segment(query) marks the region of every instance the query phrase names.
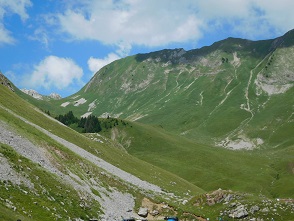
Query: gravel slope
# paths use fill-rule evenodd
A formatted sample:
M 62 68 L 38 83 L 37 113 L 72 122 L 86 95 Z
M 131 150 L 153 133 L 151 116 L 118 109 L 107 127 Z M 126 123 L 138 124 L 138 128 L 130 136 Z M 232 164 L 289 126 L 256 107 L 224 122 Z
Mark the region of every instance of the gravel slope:
M 21 136 L 15 132 L 13 130 L 8 124 L 0 121 L 0 142 L 8 145 L 15 149 L 18 153 L 34 162 L 39 164 L 50 172 L 59 176 L 63 181 L 72 186 L 79 192 L 89 195 L 99 202 L 104 213 L 103 217 L 100 217 L 101 220 L 121 220 L 121 217 L 129 217 L 137 215 L 132 210 L 135 204 L 133 196 L 127 193 L 122 193 L 112 188 L 110 192 L 96 182 L 88 182 L 81 180 L 75 181 L 80 178 L 74 174 L 65 174 L 58 170 L 58 168 L 54 166 L 46 156 L 46 150 L 37 146 L 24 137 Z M 5 108 L 0 105 L 0 107 L 11 113 L 15 116 L 39 130 L 86 160 L 90 161 L 106 171 L 108 173 L 121 179 L 126 182 L 131 186 L 141 189 L 143 191 L 151 191 L 159 194 L 163 193 L 160 187 L 147 182 L 140 179 L 131 174 L 124 171 L 114 166 L 74 144 L 67 141 L 55 135 L 41 127 L 28 121 L 22 117 Z M 5 158 L 0 155 L 0 180 L 11 180 L 11 182 L 17 184 L 21 181 L 27 183 L 25 184 L 33 189 L 33 185 L 29 180 L 24 178 L 21 174 L 18 174 L 14 171 Z M 101 198 L 92 193 L 91 188 L 95 188 L 101 194 Z

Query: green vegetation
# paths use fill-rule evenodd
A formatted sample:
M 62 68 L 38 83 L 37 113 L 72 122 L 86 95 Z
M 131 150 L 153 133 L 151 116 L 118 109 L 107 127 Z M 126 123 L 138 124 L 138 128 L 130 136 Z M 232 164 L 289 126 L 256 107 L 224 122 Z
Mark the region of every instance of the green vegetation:
M 289 166 L 293 160 L 294 152 L 293 147 L 270 149 L 260 149 L 252 151 L 234 151 L 225 149 L 218 147 L 213 147 L 197 143 L 182 137 L 167 132 L 160 126 L 155 127 L 133 122 L 131 127 L 121 127 L 103 132 L 103 135 L 111 137 L 118 142 L 131 154 L 154 165 L 165 169 L 183 178 L 207 191 L 211 191 L 220 188 L 259 194 L 261 193 L 269 197 L 292 197 L 291 190 L 294 184 L 293 175 Z M 278 180 L 276 174 L 280 174 Z
M 106 118 L 98 119 L 96 116 L 90 115 L 86 117 L 83 117 L 79 119 L 75 117 L 72 111 L 70 111 L 64 115 L 58 115 L 58 116 L 54 118 L 56 119 L 65 125 L 70 127 L 78 132 L 87 133 L 97 133 L 103 130 L 107 130 L 120 125 L 126 126 L 128 123 L 122 120 L 114 118 L 110 118 L 109 116 Z M 50 111 L 45 111 L 46 114 Z
M 8 205 L 16 210 L 13 215 L 8 213 L 14 221 L 18 217 L 28 216 L 35 220 L 55 220 L 56 218 L 65 219 L 68 217 L 94 217 L 101 213 L 98 202 L 92 202 L 92 206 L 86 210 L 80 207 L 81 199 L 80 201 L 79 194 L 73 188 L 68 185 L 66 185 L 57 177 L 42 168 L 38 165 L 19 155 L 9 146 L 1 144 L 0 148 L 0 152 L 4 157 L 10 161 L 16 171 L 26 175 L 34 185 L 33 190 L 23 185 L 14 186 L 10 181 L 4 181 L 0 182 L 0 196 L 2 200 L 0 204 L 4 205 Z
M 266 198 L 293 198 L 294 144 L 294 116 L 293 57 L 294 51 L 293 33 L 289 32 L 280 39 L 253 42 L 247 40 L 231 38 L 216 43 L 210 46 L 185 52 L 181 49 L 164 50 L 147 54 L 141 54 L 118 60 L 102 68 L 87 85 L 74 95 L 60 100 L 38 101 L 15 89 L 15 93 L 0 87 L 0 97 L 1 105 L 37 125 L 142 179 L 158 185 L 168 192 L 172 192 L 181 197 L 188 197 L 192 199 L 185 205 L 171 200 L 167 203 L 175 208 L 181 217 L 210 216 L 215 217 L 225 206 L 219 204 L 211 206 L 203 204 L 195 208 L 195 202 L 203 197 L 203 193 L 222 188 L 246 193 L 244 199 L 249 206 Z M 82 180 L 88 179 L 83 167 L 75 166 L 84 161 L 42 132 L 20 120 L 4 109 L 0 107 L 0 120 L 7 123 L 25 137 L 37 144 L 46 148 L 64 171 L 67 167 Z M 100 179 L 105 187 L 111 185 L 120 190 L 130 192 L 126 185 L 112 178 L 99 175 L 101 171 L 88 161 L 85 168 Z M 1 151 L 12 163 L 14 154 L 9 146 L 1 145 Z M 132 194 L 136 197 L 136 207 L 139 207 L 144 194 L 131 190 Z M 9 212 L 2 202 L 0 208 L 5 208 L 4 218 L 8 217 Z M 58 120 L 69 127 L 57 123 L 49 116 L 56 116 Z M 291 215 L 287 209 L 283 217 L 286 221 Z M 91 193 L 100 197 L 100 192 L 92 188 Z M 21 192 L 16 188 L 14 191 L 16 199 Z M 153 196 L 154 201 L 161 201 L 161 197 Z M 84 217 L 93 212 L 79 213 Z M 50 207 L 55 205 L 43 199 Z M 80 104 L 78 99 L 83 99 L 86 103 Z M 36 106 L 47 114 L 35 110 Z M 19 211 L 18 216 L 27 216 Z M 58 155 L 60 150 L 65 159 Z M 265 214 L 263 218 L 271 218 Z

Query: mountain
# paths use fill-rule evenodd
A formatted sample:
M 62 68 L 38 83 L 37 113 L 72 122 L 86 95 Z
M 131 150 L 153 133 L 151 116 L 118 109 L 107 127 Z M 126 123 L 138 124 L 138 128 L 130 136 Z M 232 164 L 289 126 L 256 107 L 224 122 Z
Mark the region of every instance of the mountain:
M 92 114 L 102 117 L 111 116 L 149 124 L 161 125 L 168 131 L 187 137 L 201 143 L 233 149 L 254 149 L 258 147 L 266 147 L 287 146 L 293 144 L 293 92 L 294 68 L 292 64 L 294 46 L 293 31 L 290 31 L 283 36 L 273 40 L 257 41 L 229 38 L 206 47 L 189 51 L 182 49 L 164 50 L 147 54 L 139 54 L 116 61 L 106 66 L 96 73 L 87 85 L 74 95 L 55 103 L 59 107 L 55 107 L 58 114 L 72 109 L 77 116 L 85 116 Z
M 45 96 L 40 94 L 36 91 L 32 89 L 21 89 L 22 92 L 31 96 L 36 99 L 42 100 L 47 99 L 61 99 L 61 96 L 60 95 L 56 93 L 52 93 L 48 96 Z
M 98 71 L 87 85 L 74 95 L 58 100 L 37 100 L 19 90 L 3 76 L 0 88 L 0 181 L 0 219 L 7 220 L 96 220 L 119 220 L 123 217 L 136 216 L 140 207 L 149 207 L 148 220 L 163 220 L 163 216 L 174 215 L 190 220 L 217 219 L 221 217 L 228 220 L 238 218 L 257 219 L 293 220 L 294 124 L 293 113 L 294 101 L 293 94 L 294 68 L 292 63 L 294 56 L 294 31 L 290 31 L 277 39 L 258 41 L 251 41 L 243 39 L 229 38 L 206 47 L 189 51 L 182 49 L 165 50 L 131 56 L 115 61 Z M 58 122 L 46 113 L 50 112 L 53 117 L 70 111 L 79 117 L 92 114 L 102 118 L 115 117 L 126 123 L 111 126 L 96 134 L 82 134 Z
M 165 209 L 165 214 L 174 214 L 173 206 L 181 205 L 182 201 L 188 199 L 193 195 L 202 194 L 203 190 L 173 174 L 133 157 L 117 147 L 111 140 L 101 136 L 97 139 L 93 139 L 82 134 L 76 132 L 40 111 L 20 97 L 11 89 L 12 83 L 1 74 L 6 83 L 0 84 L 0 210 L 0 219 L 9 221 L 18 219 L 29 220 L 119 220 L 124 217 L 138 216 L 137 213 L 142 201 L 149 199 L 151 205 L 156 205 L 156 202 L 163 202 L 167 205 Z M 162 210 L 159 210 L 159 217 L 162 217 Z M 169 184 L 172 181 L 176 181 L 173 185 Z
M 104 135 L 121 143 L 130 154 L 178 175 L 204 189 L 211 191 L 218 188 L 235 188 L 235 190 L 260 192 L 276 197 L 289 194 L 292 185 L 285 185 L 281 190 L 281 185 L 292 183 L 293 176 L 294 117 L 293 113 L 294 95 L 294 68 L 293 64 L 294 54 L 294 32 L 293 30 L 278 38 L 260 41 L 252 41 L 235 38 L 229 38 L 199 49 L 188 51 L 181 49 L 165 50 L 131 56 L 116 61 L 106 66 L 96 73 L 87 85 L 75 94 L 67 98 L 52 102 L 50 112 L 58 114 L 72 111 L 77 116 L 86 116 L 90 114 L 102 117 L 117 117 L 138 123 L 133 126 L 138 131 L 129 131 L 125 129 L 110 131 Z M 276 181 L 275 175 L 283 171 L 285 180 L 280 179 L 277 185 L 265 185 Z M 264 165 L 271 169 L 264 173 Z M 129 140 L 128 144 L 123 143 L 122 139 Z

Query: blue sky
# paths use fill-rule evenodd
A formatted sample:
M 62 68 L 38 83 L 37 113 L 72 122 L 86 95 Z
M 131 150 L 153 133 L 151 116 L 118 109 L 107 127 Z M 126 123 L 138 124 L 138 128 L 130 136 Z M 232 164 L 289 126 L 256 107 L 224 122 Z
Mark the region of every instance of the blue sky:
M 294 28 L 294 0 L 180 0 L 41 0 L 0 0 L 0 70 L 5 75 L 19 88 L 34 89 L 45 95 L 55 92 L 64 97 L 71 95 L 81 89 L 101 67 L 117 59 L 139 53 L 144 53 L 169 48 L 183 48 L 187 50 L 198 48 L 229 37 L 237 37 L 255 40 L 275 38 Z

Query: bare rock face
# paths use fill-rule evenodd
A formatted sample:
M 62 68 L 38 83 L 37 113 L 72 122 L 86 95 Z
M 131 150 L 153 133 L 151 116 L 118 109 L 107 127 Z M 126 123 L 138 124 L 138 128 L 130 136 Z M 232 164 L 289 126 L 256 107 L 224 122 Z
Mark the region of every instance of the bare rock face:
M 31 96 L 36 99 L 41 100 L 43 100 L 43 96 L 41 95 L 36 91 L 32 89 L 21 89 L 21 91 Z
M 62 98 L 59 94 L 55 93 L 51 93 L 49 96 L 45 96 L 40 94 L 36 91 L 32 89 L 21 89 L 21 91 L 31 96 L 36 99 L 40 100 L 49 99 L 47 98 L 57 100 Z
M 9 88 L 10 90 L 14 92 L 14 89 L 11 82 L 0 72 L 0 84 L 4 85 L 4 86 Z
M 59 94 L 55 93 L 52 93 L 48 96 L 53 99 L 58 100 L 62 98 Z

